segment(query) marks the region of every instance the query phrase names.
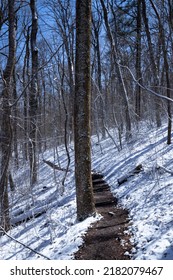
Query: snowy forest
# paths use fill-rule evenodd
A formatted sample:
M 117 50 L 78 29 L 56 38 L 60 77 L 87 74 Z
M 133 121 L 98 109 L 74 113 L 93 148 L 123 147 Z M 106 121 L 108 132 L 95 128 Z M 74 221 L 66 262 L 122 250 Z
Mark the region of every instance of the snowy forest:
M 89 259 L 154 260 L 173 259 L 173 163 L 172 154 L 173 54 L 173 0 L 4 0 L 0 0 L 0 260 L 24 260 L 39 259 L 58 260 Z

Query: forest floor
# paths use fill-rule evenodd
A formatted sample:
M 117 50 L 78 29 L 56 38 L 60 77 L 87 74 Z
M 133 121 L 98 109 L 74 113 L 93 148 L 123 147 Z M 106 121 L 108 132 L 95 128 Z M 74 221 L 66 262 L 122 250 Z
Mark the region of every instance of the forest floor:
M 109 186 L 105 181 L 101 174 L 94 173 L 92 177 L 93 181 L 93 185 L 95 202 L 96 211 L 103 217 L 91 226 L 83 238 L 83 244 L 75 254 L 74 257 L 77 260 L 130 260 L 130 252 L 132 248 L 130 241 L 131 236 L 125 233 L 130 223 L 128 213 L 128 211 L 118 206 L 116 198 L 112 194 Z

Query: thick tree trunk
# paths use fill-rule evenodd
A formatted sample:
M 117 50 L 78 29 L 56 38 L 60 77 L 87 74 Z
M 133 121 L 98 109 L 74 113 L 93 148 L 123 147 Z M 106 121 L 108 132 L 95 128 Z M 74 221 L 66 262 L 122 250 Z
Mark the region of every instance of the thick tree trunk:
M 78 220 L 82 220 L 93 214 L 95 211 L 93 195 L 92 181 L 91 172 L 91 159 L 90 136 L 90 94 L 91 90 L 90 69 L 90 44 L 91 22 L 91 0 L 77 0 L 76 3 L 76 60 L 75 83 L 75 93 L 74 116 L 75 147 L 75 177 L 76 181 L 77 203 L 77 216 Z

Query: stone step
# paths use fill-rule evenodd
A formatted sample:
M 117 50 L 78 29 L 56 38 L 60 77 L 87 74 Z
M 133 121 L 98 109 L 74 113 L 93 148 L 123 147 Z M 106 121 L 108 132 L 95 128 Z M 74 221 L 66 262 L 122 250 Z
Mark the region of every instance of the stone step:
M 92 185 L 96 187 L 103 186 L 109 186 L 107 185 L 109 184 L 104 181 L 99 181 L 101 182 L 97 182 L 97 184 L 92 183 L 94 184 Z
M 103 191 L 109 189 L 110 189 L 108 185 L 104 184 L 106 185 L 102 185 L 94 186 L 93 187 L 94 192 L 96 190 L 97 191 L 98 190 L 102 190 Z
M 104 181 L 103 178 L 99 178 L 95 179 L 92 179 L 93 183 L 96 183 Z
M 96 181 L 98 182 L 93 181 L 93 185 L 94 187 L 101 186 L 105 184 L 106 185 L 108 185 L 106 181 L 102 180 L 103 181 Z
M 108 184 L 104 179 L 104 176 L 101 174 L 97 173 L 93 173 L 92 176 L 93 188 L 95 201 L 95 205 L 96 207 L 100 207 L 114 205 L 115 203 L 115 201 L 111 193 L 110 194 L 110 196 L 107 192 L 109 191 L 110 192 L 110 188 Z
M 110 185 L 104 184 L 100 185 L 102 184 L 98 185 L 94 186 L 93 184 L 93 189 L 95 190 L 100 189 L 104 190 L 105 189 L 110 189 L 109 186 Z
M 101 192 L 105 191 L 104 192 L 110 191 L 109 188 L 110 187 L 106 187 L 104 188 L 95 188 L 93 189 L 94 193 Z
M 95 202 L 95 206 L 98 207 L 109 205 L 114 205 L 115 203 L 115 201 L 113 200 L 109 200 L 107 201 L 103 201 Z
M 98 173 L 93 173 L 92 176 L 92 180 L 101 179 L 103 179 L 104 176 L 102 174 Z

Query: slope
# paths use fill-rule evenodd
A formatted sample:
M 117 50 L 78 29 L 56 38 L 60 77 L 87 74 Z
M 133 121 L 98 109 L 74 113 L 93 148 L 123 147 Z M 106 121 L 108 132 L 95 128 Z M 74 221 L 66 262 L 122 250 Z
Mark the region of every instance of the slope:
M 108 137 L 104 140 L 98 141 L 97 137 L 92 137 L 92 169 L 104 175 L 104 178 L 109 185 L 113 194 L 118 200 L 118 206 L 128 210 L 131 223 L 125 233 L 131 236 L 131 241 L 133 248 L 129 254 L 129 257 L 135 259 L 173 259 L 173 180 L 172 173 L 167 171 L 173 171 L 172 145 L 167 146 L 166 141 L 166 126 L 158 129 L 142 123 L 140 130 L 134 130 L 133 137 L 130 143 L 126 143 L 122 138 L 123 148 L 120 152 L 117 148 L 118 141 L 115 129 L 110 132 L 115 141 Z M 83 237 L 86 233 L 90 225 L 101 219 L 99 214 L 95 217 L 91 217 L 80 223 L 76 222 L 76 208 L 74 174 L 74 155 L 73 144 L 70 147 L 71 160 L 70 171 L 67 176 L 65 183 L 65 192 L 61 195 L 62 188 L 61 182 L 64 175 L 63 171 L 55 171 L 44 163 L 43 159 L 59 164 L 63 168 L 65 168 L 67 160 L 64 147 L 53 148 L 41 155 L 39 161 L 39 183 L 32 188 L 29 185 L 29 168 L 27 163 L 21 161 L 21 167 L 18 171 L 14 169 L 14 178 L 17 186 L 15 192 L 10 192 L 10 214 L 13 227 L 8 233 L 13 239 L 4 235 L 0 239 L 0 259 L 43 259 L 39 252 L 51 259 L 73 259 L 75 253 L 83 243 Z M 143 171 L 131 177 L 121 185 L 117 183 L 118 178 L 122 177 L 140 163 L 143 167 Z M 25 245 L 33 249 L 39 254 L 37 254 L 23 246 Z M 24 244 L 15 243 L 15 239 Z M 38 212 L 43 214 L 37 216 Z M 122 238 L 121 243 L 125 242 Z M 29 215 L 30 219 L 26 219 Z

